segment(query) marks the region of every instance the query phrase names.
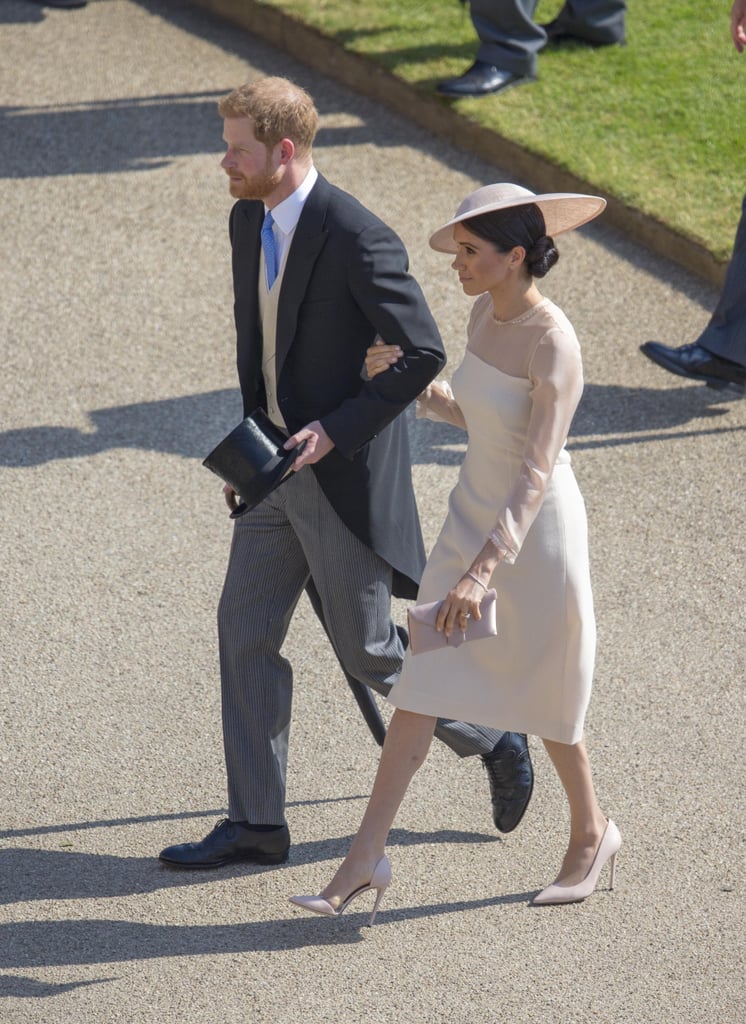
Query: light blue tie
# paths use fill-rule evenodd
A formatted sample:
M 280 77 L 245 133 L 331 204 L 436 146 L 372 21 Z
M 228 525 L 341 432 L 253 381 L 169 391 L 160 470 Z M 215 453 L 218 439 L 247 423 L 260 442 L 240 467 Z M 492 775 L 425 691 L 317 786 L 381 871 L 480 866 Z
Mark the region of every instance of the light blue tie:
M 265 216 L 261 231 L 261 241 L 265 259 L 266 269 L 267 290 L 270 290 L 277 276 L 277 257 L 275 241 L 272 226 L 274 222 L 271 211 L 268 211 Z

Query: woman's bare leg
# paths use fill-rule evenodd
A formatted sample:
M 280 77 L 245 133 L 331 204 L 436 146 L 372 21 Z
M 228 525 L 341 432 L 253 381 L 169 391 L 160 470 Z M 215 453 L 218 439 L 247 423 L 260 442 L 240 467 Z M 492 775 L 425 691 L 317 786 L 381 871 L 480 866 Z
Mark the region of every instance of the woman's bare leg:
M 436 722 L 436 718 L 396 709 L 389 724 L 372 792 L 359 829 L 353 840 L 347 855 L 329 884 L 321 894 L 333 906 L 337 906 L 356 888 L 368 882 L 377 863 L 384 854 L 386 841 L 396 815 L 413 776 L 426 758 L 431 743 Z
M 570 809 L 570 841 L 558 876 L 555 881 L 567 885 L 577 884 L 585 878 L 591 866 L 594 855 L 603 835 L 607 821 L 599 806 L 593 784 L 588 755 L 583 741 L 573 745 L 564 744 L 544 739 L 544 744 L 548 754 L 554 765 L 567 796 Z

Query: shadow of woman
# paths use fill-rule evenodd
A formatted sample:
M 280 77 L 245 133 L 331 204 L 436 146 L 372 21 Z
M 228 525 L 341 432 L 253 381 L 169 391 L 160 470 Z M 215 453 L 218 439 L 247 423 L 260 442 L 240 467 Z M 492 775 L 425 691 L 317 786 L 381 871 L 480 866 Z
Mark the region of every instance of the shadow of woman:
M 369 919 L 369 911 L 347 913 L 332 921 L 300 915 L 263 921 L 247 921 L 236 924 L 170 925 L 101 918 L 18 922 L 0 925 L 0 969 L 15 969 L 115 963 L 184 956 L 286 951 L 319 946 L 347 945 L 363 941 L 361 930 Z M 378 928 L 397 923 L 497 907 L 505 908 L 527 902 L 535 894 L 531 891 L 467 900 L 381 910 L 374 927 Z

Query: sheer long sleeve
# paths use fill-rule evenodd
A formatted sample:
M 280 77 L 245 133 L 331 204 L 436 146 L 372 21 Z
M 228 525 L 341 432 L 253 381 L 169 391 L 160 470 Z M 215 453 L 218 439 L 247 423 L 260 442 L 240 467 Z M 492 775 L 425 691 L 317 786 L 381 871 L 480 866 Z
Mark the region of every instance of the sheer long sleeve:
M 439 422 L 445 422 L 466 430 L 466 425 L 463 414 L 453 394 L 450 384 L 443 381 L 435 381 L 418 398 L 416 406 L 416 414 L 418 418 L 424 418 Z
M 530 393 L 532 405 L 519 476 L 490 536 L 501 552 L 503 560 L 513 563 L 534 520 L 540 509 L 556 462 L 565 444 L 571 423 L 583 390 L 582 366 L 579 345 L 574 335 L 557 328 L 548 331 L 539 342 L 531 360 L 528 376 L 532 386 Z

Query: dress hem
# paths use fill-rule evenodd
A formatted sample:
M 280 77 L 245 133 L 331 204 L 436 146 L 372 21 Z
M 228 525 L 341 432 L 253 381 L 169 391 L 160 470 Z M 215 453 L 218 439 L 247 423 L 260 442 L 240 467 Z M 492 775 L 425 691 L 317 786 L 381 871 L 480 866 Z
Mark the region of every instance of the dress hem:
M 500 719 L 484 716 L 480 720 L 469 724 L 506 731 L 513 731 L 568 745 L 573 745 L 583 740 L 584 730 L 584 715 L 580 723 L 558 723 L 555 719 L 551 721 L 543 721 L 534 715 L 529 719 L 514 718 L 510 713 L 500 714 Z M 389 704 L 398 709 L 425 716 L 463 721 L 465 718 L 463 704 L 454 703 L 453 707 L 449 709 L 441 694 L 436 697 L 423 691 L 417 691 L 408 686 L 406 696 L 397 697 L 395 687 L 386 699 Z

